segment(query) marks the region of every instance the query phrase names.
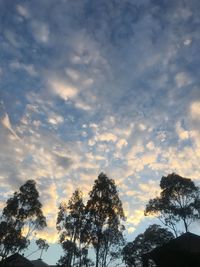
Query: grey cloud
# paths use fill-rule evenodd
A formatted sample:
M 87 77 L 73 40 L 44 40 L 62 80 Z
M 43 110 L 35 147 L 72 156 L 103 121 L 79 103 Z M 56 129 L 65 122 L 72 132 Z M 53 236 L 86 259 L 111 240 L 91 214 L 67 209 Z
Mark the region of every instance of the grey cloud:
M 57 164 L 63 168 L 67 170 L 73 163 L 72 159 L 68 157 L 62 156 L 55 156 Z

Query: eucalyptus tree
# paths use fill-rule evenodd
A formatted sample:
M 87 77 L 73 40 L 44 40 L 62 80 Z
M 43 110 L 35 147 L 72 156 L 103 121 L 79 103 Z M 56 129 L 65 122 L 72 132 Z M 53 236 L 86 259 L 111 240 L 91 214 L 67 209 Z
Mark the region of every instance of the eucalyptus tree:
M 131 267 L 141 267 L 143 266 L 142 259 L 143 254 L 144 254 L 159 246 L 160 246 L 168 242 L 172 239 L 174 238 L 174 236 L 167 228 L 163 228 L 158 225 L 154 224 L 152 225 L 151 225 L 146 229 L 144 233 L 138 235 L 132 242 L 128 242 L 124 247 L 122 252 L 124 263 L 125 261 L 126 266 Z M 152 262 L 150 266 L 154 266 L 156 265 Z
M 165 177 L 165 176 L 162 177 L 160 183 L 161 191 L 160 196 L 149 200 L 145 210 L 145 215 L 156 215 L 164 225 L 170 228 L 174 231 L 175 235 L 178 236 L 179 230 L 178 232 L 179 225 L 186 233 L 190 225 L 193 222 L 200 219 L 200 192 L 199 187 L 197 187 L 191 179 L 182 177 L 177 174 L 173 173 Z
M 122 203 L 119 197 L 118 192 L 114 180 L 108 178 L 105 173 L 100 173 L 98 177 L 95 181 L 92 189 L 89 194 L 89 198 L 86 206 L 87 224 L 87 229 L 88 237 L 94 249 L 96 257 L 96 267 L 101 266 L 103 267 L 107 265 L 107 261 L 108 257 L 111 252 L 111 247 L 113 250 L 113 245 L 117 243 L 122 238 L 122 233 L 124 228 L 121 222 L 125 219 Z
M 37 245 L 37 249 L 30 253 L 31 254 L 26 255 L 27 258 L 31 256 L 36 253 L 36 252 L 41 251 L 40 254 L 40 260 L 42 257 L 43 252 L 48 250 L 49 246 L 46 240 L 41 238 L 40 238 L 36 240 L 35 243 Z
M 12 197 L 7 200 L 6 205 L 3 210 L 0 220 L 0 255 L 2 260 L 10 254 L 10 253 L 19 252 L 27 248 L 30 242 L 30 237 L 35 231 L 40 230 L 47 226 L 46 219 L 43 214 L 42 209 L 42 205 L 39 199 L 39 193 L 36 187 L 36 182 L 33 180 L 28 180 L 25 184 L 20 187 L 19 190 L 14 193 Z
M 37 241 L 36 239 L 36 245 L 38 246 L 38 250 L 42 251 L 40 253 L 40 260 L 42 257 L 43 252 L 48 250 L 49 246 L 46 240 L 41 238 L 40 237 Z
M 81 266 L 82 264 L 83 253 L 83 248 L 85 252 L 86 247 L 86 243 L 83 237 L 85 229 L 86 220 L 85 211 L 85 206 L 83 202 L 82 192 L 76 189 L 72 196 L 69 200 L 67 205 L 65 202 L 60 204 L 57 220 L 57 229 L 60 235 L 60 239 L 59 240 L 64 251 L 65 255 L 61 258 L 59 262 L 60 264 L 64 262 L 66 266 L 74 266 L 75 262 Z
M 113 227 L 109 227 L 109 228 L 103 231 L 102 240 L 102 244 L 100 248 L 99 256 L 100 260 L 99 261 L 99 265 L 102 267 L 113 266 L 118 263 L 119 264 L 122 260 L 122 251 L 124 244 L 125 246 L 125 241 L 123 236 L 124 226 L 118 229 L 118 227 L 113 225 Z

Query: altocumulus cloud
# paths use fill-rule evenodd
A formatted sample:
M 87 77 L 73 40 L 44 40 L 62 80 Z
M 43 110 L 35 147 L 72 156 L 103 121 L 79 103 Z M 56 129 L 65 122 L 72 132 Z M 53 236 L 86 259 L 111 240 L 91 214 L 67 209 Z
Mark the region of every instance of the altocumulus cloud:
M 188 2 L 179 1 L 157 1 L 151 0 L 135 1 L 125 0 L 120 2 L 115 0 L 91 1 L 84 0 L 70 1 L 18 1 L 14 4 L 9 1 L 1 1 L 0 8 L 2 14 L 0 23 L 3 27 L 1 49 L 1 66 L 0 95 L 3 108 L 1 108 L 0 141 L 1 146 L 0 157 L 0 178 L 2 186 L 2 202 L 7 198 L 6 190 L 9 194 L 27 179 L 36 179 L 44 205 L 44 210 L 49 222 L 49 229 L 43 235 L 54 243 L 56 239 L 55 221 L 57 206 L 61 200 L 68 199 L 77 187 L 82 187 L 86 196 L 99 172 L 103 171 L 116 180 L 128 219 L 127 224 L 130 233 L 138 227 L 144 227 L 148 220 L 143 218 L 143 211 L 146 201 L 157 193 L 161 176 L 173 172 L 196 179 L 199 184 L 200 156 L 199 116 L 200 111 L 199 68 L 199 21 L 200 2 L 196 0 Z

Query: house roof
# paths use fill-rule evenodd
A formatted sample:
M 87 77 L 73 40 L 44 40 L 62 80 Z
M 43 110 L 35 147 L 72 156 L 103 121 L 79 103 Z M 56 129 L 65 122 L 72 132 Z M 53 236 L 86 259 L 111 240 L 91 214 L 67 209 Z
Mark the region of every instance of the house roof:
M 175 251 L 185 251 L 195 253 L 200 253 L 200 236 L 194 234 L 189 232 L 186 233 L 176 238 L 171 240 L 167 243 L 162 246 L 156 248 L 149 253 L 151 253 L 156 254 L 162 251 L 168 251 L 166 250 Z
M 34 267 L 49 267 L 49 265 L 42 261 L 44 260 L 41 259 L 37 259 L 39 260 L 32 260 L 31 262 L 33 263 Z
M 42 259 L 34 260 L 31 261 L 26 258 L 23 256 L 17 253 L 11 255 L 1 262 L 0 263 L 0 267 L 56 267 L 54 266 L 50 266 L 44 262 L 43 261 Z
M 0 266 L 2 267 L 6 266 L 4 267 L 34 267 L 34 266 L 31 261 L 30 261 L 23 256 L 17 253 L 14 254 L 8 257 L 0 263 Z
M 200 266 L 200 236 L 196 235 L 192 233 L 188 232 L 176 238 L 171 240 L 167 243 L 162 246 L 156 248 L 144 255 L 144 259 L 145 258 L 153 259 L 157 265 L 162 267 L 169 266 L 173 267 L 174 266 L 179 267 L 179 266 L 183 267 L 186 266 L 195 267 Z

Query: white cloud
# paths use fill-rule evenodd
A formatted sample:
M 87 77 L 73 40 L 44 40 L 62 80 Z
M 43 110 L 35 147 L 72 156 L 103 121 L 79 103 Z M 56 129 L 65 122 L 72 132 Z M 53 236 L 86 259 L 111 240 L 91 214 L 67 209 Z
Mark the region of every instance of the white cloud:
M 85 101 L 82 98 L 79 94 L 79 89 L 76 87 L 72 85 L 67 82 L 65 82 L 57 80 L 50 80 L 49 82 L 52 92 L 61 98 L 66 101 L 71 100 L 76 108 L 79 109 L 83 110 L 88 111 L 92 109 L 91 105 L 89 104 Z
M 190 107 L 190 112 L 192 119 L 199 120 L 200 120 L 200 101 L 196 101 L 192 103 Z
M 133 145 L 129 150 L 128 154 L 127 155 L 128 159 L 134 158 L 138 153 L 140 153 L 144 152 L 144 147 L 142 143 L 142 142 L 139 141 L 138 143 Z
M 128 143 L 126 139 L 120 139 L 117 143 L 116 145 L 118 149 L 122 149 L 123 147 L 128 145 Z
M 147 143 L 146 147 L 150 150 L 154 150 L 155 148 L 155 146 L 153 142 L 151 141 Z
M 17 70 L 21 70 L 20 69 L 27 71 L 26 72 L 32 76 L 36 76 L 37 75 L 37 71 L 35 69 L 34 65 L 30 64 L 27 64 L 21 63 L 17 61 L 13 61 L 10 65 L 11 69 Z
M 127 215 L 127 219 L 126 223 L 131 226 L 128 227 L 129 231 L 133 231 L 135 227 L 139 224 L 144 217 L 144 210 L 142 209 L 136 209 L 138 210 L 134 210 L 133 212 L 127 214 L 126 217 Z
M 94 138 L 98 141 L 107 142 L 116 142 L 117 140 L 117 136 L 111 133 L 107 132 L 103 133 L 99 135 L 98 135 Z
M 188 73 L 184 72 L 181 72 L 177 73 L 175 77 L 176 85 L 180 88 L 184 86 L 185 86 L 189 85 L 192 81 L 191 78 Z
M 4 126 L 5 127 L 9 129 L 13 128 L 11 126 L 11 125 L 9 117 L 7 113 L 6 113 L 2 119 L 2 123 Z
M 91 78 L 88 78 L 86 79 L 82 82 L 83 86 L 87 87 L 91 86 L 94 82 L 95 81 Z
M 146 165 L 151 164 L 157 162 L 157 155 L 158 157 L 157 153 L 145 153 L 147 154 L 143 154 L 140 158 L 141 162 L 142 160 L 143 165 Z
M 147 126 L 141 123 L 138 125 L 138 126 L 141 131 L 145 131 L 147 127 L 145 127 Z
M 178 135 L 181 140 L 185 140 L 189 138 L 189 132 L 185 130 L 181 127 L 181 123 L 179 121 L 176 125 L 176 130 Z
M 18 13 L 22 16 L 26 18 L 29 18 L 30 16 L 29 12 L 27 8 L 21 5 L 17 5 L 16 8 Z
M 78 92 L 77 88 L 76 88 L 65 83 L 60 81 L 54 80 L 50 81 L 49 82 L 49 83 L 54 93 L 58 95 L 58 96 L 66 101 L 70 99 L 74 99 L 77 96 Z
M 152 198 L 157 197 L 155 196 L 159 195 L 160 190 L 159 183 L 157 181 L 153 180 L 150 180 L 145 183 L 139 183 L 139 189 L 142 191 L 139 191 L 137 196 L 140 200 L 141 201 L 145 204 Z
M 47 24 L 44 23 L 44 22 L 33 20 L 31 23 L 33 35 L 36 40 L 37 41 L 43 43 L 47 43 L 49 39 L 50 32 Z
M 89 126 L 90 127 L 94 129 L 98 129 L 98 125 L 95 123 L 90 123 Z
M 136 210 L 133 215 L 129 215 L 127 221 L 127 223 L 132 224 L 136 226 L 140 223 L 141 219 L 144 217 L 144 213 L 143 210 Z
M 4 127 L 8 129 L 16 139 L 20 140 L 19 136 L 17 135 L 14 129 L 13 129 L 11 124 L 10 121 L 9 117 L 7 113 L 5 113 L 5 114 L 1 120 L 2 123 Z
M 66 73 L 72 80 L 77 81 L 80 77 L 79 73 L 77 73 L 79 72 L 75 70 L 70 68 L 68 68 L 64 71 L 66 71 Z
M 187 46 L 188 46 L 192 43 L 192 39 L 185 39 L 184 41 L 184 45 Z
M 73 64 L 77 64 L 81 63 L 82 59 L 81 61 L 81 57 L 75 54 L 73 55 L 71 55 L 71 61 Z
M 56 217 L 56 214 L 57 213 L 56 209 L 52 210 L 52 207 L 56 207 L 57 205 L 58 194 L 57 193 L 57 188 L 53 180 L 47 179 L 49 180 L 45 179 L 48 185 L 47 187 L 44 182 L 43 187 L 41 198 L 41 200 L 43 204 L 43 211 L 46 217 L 47 217 L 53 213 L 54 213 Z
M 96 143 L 97 142 L 93 139 L 90 139 L 88 142 L 89 147 L 90 146 L 94 146 Z
M 83 110 L 88 111 L 92 109 L 91 106 L 86 103 L 85 103 L 79 99 L 77 99 L 75 103 L 75 107 Z
M 54 115 L 48 118 L 48 122 L 54 125 L 62 124 L 64 122 L 64 118 L 62 116 L 58 115 Z

